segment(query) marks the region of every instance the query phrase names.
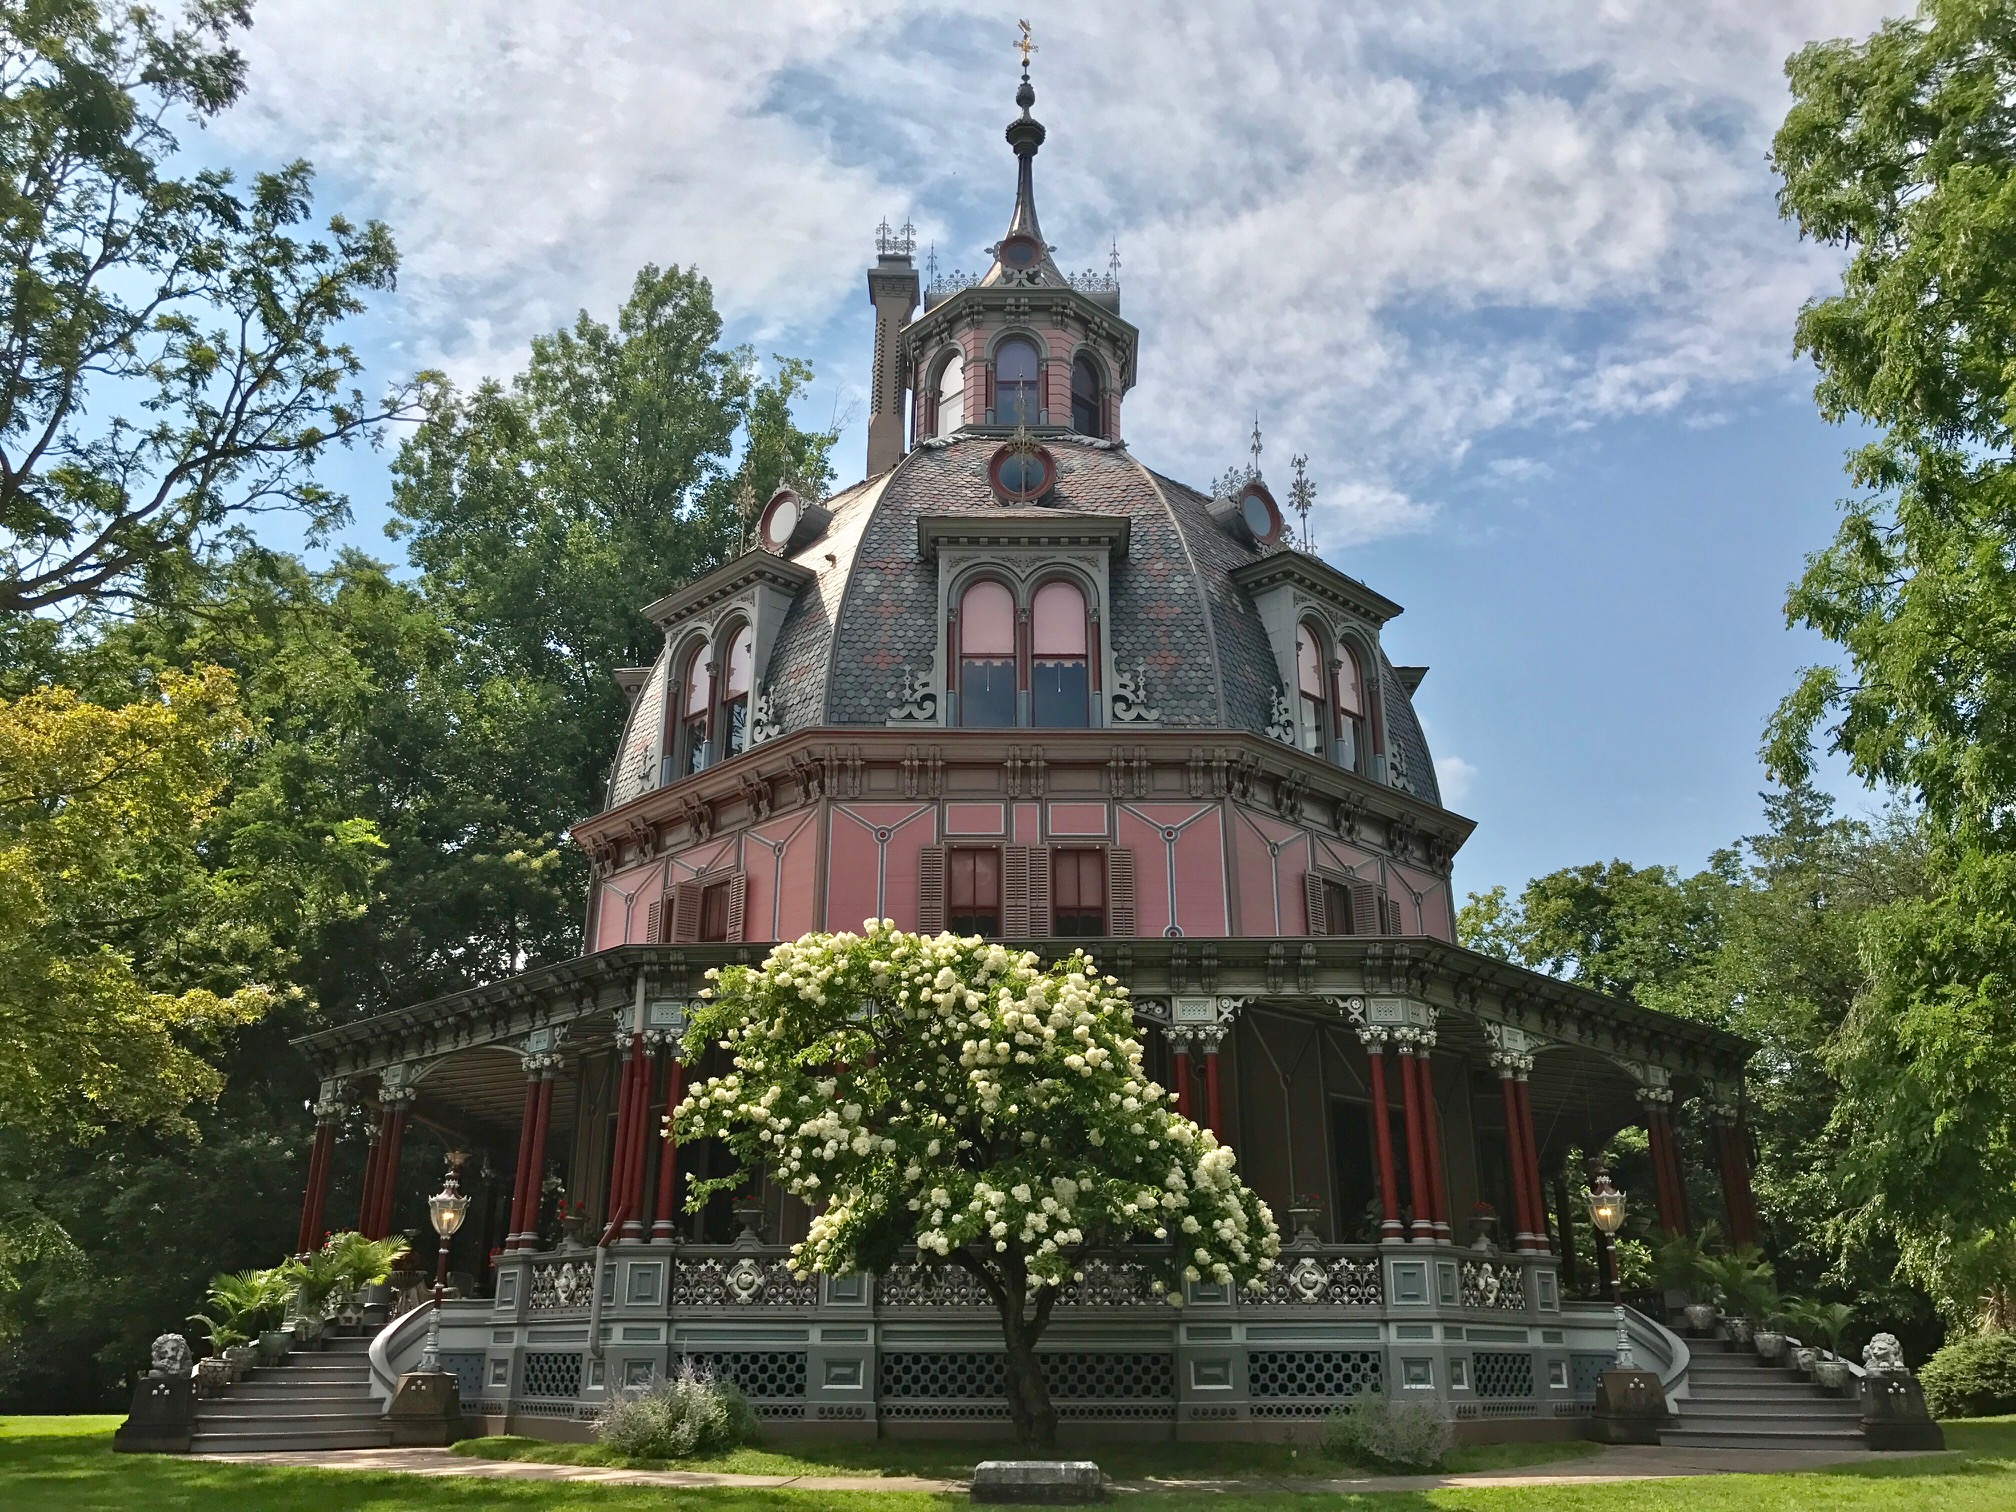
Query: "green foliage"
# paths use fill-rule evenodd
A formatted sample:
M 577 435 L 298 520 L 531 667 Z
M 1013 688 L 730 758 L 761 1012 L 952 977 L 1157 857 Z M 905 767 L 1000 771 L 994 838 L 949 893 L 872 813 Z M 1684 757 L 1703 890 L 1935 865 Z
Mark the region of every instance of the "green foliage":
M 1441 1467 L 1453 1446 L 1453 1430 L 1431 1403 L 1400 1403 L 1377 1393 L 1357 1397 L 1323 1419 L 1321 1448 L 1326 1456 L 1364 1469 L 1390 1473 L 1433 1471 Z
M 369 1239 L 352 1230 L 330 1235 L 316 1260 L 307 1271 L 318 1280 L 326 1275 L 338 1287 L 353 1289 L 385 1283 L 395 1263 L 410 1250 L 410 1239 L 404 1235 L 392 1235 L 382 1239 Z
M 593 1424 L 598 1444 L 627 1459 L 676 1460 L 721 1452 L 743 1443 L 754 1436 L 756 1418 L 739 1389 L 697 1368 L 690 1359 L 682 1359 L 676 1374 L 634 1394 L 625 1392 L 612 1401 Z
M 2016 1413 L 2016 1334 L 1996 1331 L 1961 1337 L 1939 1349 L 1919 1370 L 1918 1376 L 1930 1412 L 1936 1418 L 1974 1418 Z
M 1233 1151 L 1169 1108 L 1174 1096 L 1145 1077 L 1126 992 L 1079 954 L 1043 972 L 1034 955 L 947 934 L 929 940 L 871 919 L 861 934 L 812 935 L 776 947 L 762 966 L 720 969 L 686 1036 L 690 1057 L 717 1043 L 733 1054 L 734 1070 L 696 1086 L 675 1112 L 679 1140 L 724 1139 L 742 1169 L 692 1188 L 691 1205 L 760 1171 L 819 1209 L 792 1262 L 802 1272 L 884 1271 L 906 1245 L 969 1271 L 999 1310 L 1009 1357 L 1011 1411 L 1023 1440 L 1048 1444 L 1056 1428 L 1034 1351 L 1063 1285 L 1094 1246 L 1171 1240 L 1172 1251 L 1142 1250 L 1141 1261 L 1164 1266 L 1158 1293 L 1195 1278 L 1254 1285 L 1280 1249 L 1272 1214 L 1235 1175 Z
M 1708 1223 L 1697 1233 L 1672 1235 L 1658 1243 L 1654 1251 L 1654 1270 L 1660 1289 L 1684 1292 L 1691 1298 L 1700 1295 L 1710 1284 L 1708 1248 L 1716 1237 L 1716 1226 Z
M 1854 1309 L 1846 1303 L 1793 1298 L 1779 1300 L 1776 1315 L 1796 1337 L 1809 1346 L 1824 1346 L 1828 1351 L 1838 1353 L 1841 1339 L 1854 1315 Z
M 192 0 L 173 21 L 150 8 L 69 0 L 0 0 L 0 253 L 6 267 L 8 319 L 0 329 L 0 433 L 8 458 L 0 473 L 0 614 L 37 613 L 110 594 L 151 593 L 155 576 L 252 516 L 288 509 L 319 530 L 345 518 L 346 502 L 313 479 L 313 463 L 332 442 L 347 444 L 410 406 L 411 390 L 397 389 L 376 406 L 354 387 L 361 362 L 333 333 L 370 291 L 391 287 L 398 259 L 386 227 L 332 218 L 319 234 L 303 232 L 311 213 L 311 170 L 297 161 L 241 187 L 216 169 L 177 179 L 162 170 L 178 155 L 171 118 L 212 119 L 239 96 L 245 69 L 231 37 L 250 20 L 246 0 Z
M 1755 1247 L 1746 1246 L 1732 1253 L 1704 1257 L 1700 1265 L 1701 1275 L 1719 1304 L 1728 1315 L 1762 1321 L 1772 1316 L 1779 1306 L 1774 1269 Z
M 1561 870 L 1530 882 L 1513 905 L 1501 885 L 1485 895 L 1472 895 L 1458 918 L 1459 937 L 1472 948 L 1576 981 L 1602 992 L 1633 996 L 1643 986 L 1669 981 L 1716 947 L 1728 880 L 1715 872 L 1685 879 L 1669 867 L 1636 868 L 1620 861 Z

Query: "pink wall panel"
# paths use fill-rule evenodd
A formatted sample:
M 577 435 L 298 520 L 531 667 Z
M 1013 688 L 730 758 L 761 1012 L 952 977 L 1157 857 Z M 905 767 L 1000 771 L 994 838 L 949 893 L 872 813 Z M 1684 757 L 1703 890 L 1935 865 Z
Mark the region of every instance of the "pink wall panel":
M 1032 803 L 1017 803 L 1013 805 L 1014 844 L 1036 844 L 1041 842 L 1039 805 Z
M 1225 847 L 1217 806 L 1126 804 L 1119 810 L 1117 843 L 1134 849 L 1137 878 L 1137 932 L 1142 936 L 1162 936 L 1173 924 L 1187 935 L 1223 935 L 1229 929 L 1224 867 Z
M 857 929 L 868 917 L 890 917 L 903 929 L 916 928 L 919 851 L 938 840 L 935 805 L 839 804 L 832 809 L 827 886 L 827 929 Z
M 1403 930 L 1453 941 L 1454 933 L 1450 917 L 1448 885 L 1444 880 L 1413 868 L 1395 865 L 1389 867 L 1389 894 L 1401 904 Z
M 603 881 L 597 913 L 595 949 L 599 950 L 644 939 L 647 905 L 661 896 L 665 887 L 666 862 L 655 860 L 617 872 Z
M 743 837 L 743 858 L 747 881 L 744 938 L 753 942 L 793 938 L 813 927 L 812 886 L 815 876 L 813 860 L 817 833 L 813 811 L 805 811 L 753 829 Z
M 1048 823 L 1050 834 L 1054 837 L 1065 836 L 1095 838 L 1105 838 L 1110 832 L 1110 811 L 1106 803 L 1054 802 L 1048 805 Z
M 997 803 L 948 803 L 945 807 L 945 830 L 947 835 L 1002 836 L 1007 831 L 1004 804 Z

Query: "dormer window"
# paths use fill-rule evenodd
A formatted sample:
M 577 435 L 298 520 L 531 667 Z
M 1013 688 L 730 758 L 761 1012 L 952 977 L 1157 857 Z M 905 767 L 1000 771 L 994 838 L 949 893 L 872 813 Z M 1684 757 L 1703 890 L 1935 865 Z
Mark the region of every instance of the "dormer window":
M 1002 343 L 995 353 L 995 419 L 997 424 L 1034 426 L 1040 423 L 1040 362 L 1034 343 L 1023 337 L 1014 337 Z
M 678 771 L 682 776 L 698 773 L 707 763 L 708 722 L 712 696 L 712 681 L 706 661 L 706 648 L 702 645 L 695 647 L 688 657 L 680 679 L 683 690 L 678 741 Z
M 729 646 L 722 700 L 720 726 L 724 756 L 730 757 L 740 754 L 746 747 L 750 691 L 753 669 L 753 629 L 746 623 L 738 628 Z
M 1337 679 L 1340 725 L 1338 763 L 1350 770 L 1363 771 L 1370 751 L 1367 729 L 1363 676 L 1357 654 L 1346 644 L 1341 649 Z
M 1045 584 L 1035 594 L 1032 605 L 1032 690 L 1033 724 L 1039 727 L 1082 728 L 1089 724 L 1089 635 L 1084 593 L 1073 583 L 1059 580 Z
M 1332 725 L 1328 692 L 1328 637 L 1312 622 L 1303 621 L 1296 630 L 1296 660 L 1298 691 L 1298 734 L 1301 749 L 1312 754 L 1325 755 Z
M 1098 367 L 1089 356 L 1081 354 L 1073 362 L 1071 383 L 1072 427 L 1077 433 L 1090 436 L 1103 436 L 1103 393 Z
M 965 423 L 964 408 L 964 361 L 962 355 L 956 352 L 944 364 L 938 377 L 934 436 L 947 439 Z
M 961 597 L 957 628 L 959 655 L 959 723 L 971 727 L 1004 728 L 1016 725 L 1016 608 L 1013 595 L 1005 584 L 989 579 L 972 584 Z

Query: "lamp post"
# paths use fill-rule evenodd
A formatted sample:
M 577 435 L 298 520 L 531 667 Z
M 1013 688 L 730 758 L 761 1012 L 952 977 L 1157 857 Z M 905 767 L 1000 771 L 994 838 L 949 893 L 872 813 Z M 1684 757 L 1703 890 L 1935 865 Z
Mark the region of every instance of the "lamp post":
M 453 1237 L 463 1224 L 470 1199 L 460 1191 L 457 1179 L 457 1169 L 465 1157 L 458 1151 L 448 1155 L 449 1168 L 442 1190 L 428 1200 L 429 1219 L 438 1237 L 436 1272 L 428 1331 L 420 1365 L 421 1371 L 439 1371 L 439 1354 L 440 1312 Z
M 1614 1238 L 1623 1226 L 1626 1210 L 1626 1196 L 1613 1185 L 1608 1173 L 1598 1172 L 1593 1179 L 1588 1201 L 1592 1224 L 1598 1233 L 1602 1270 L 1613 1304 L 1621 1306 L 1621 1281 L 1619 1276 Z

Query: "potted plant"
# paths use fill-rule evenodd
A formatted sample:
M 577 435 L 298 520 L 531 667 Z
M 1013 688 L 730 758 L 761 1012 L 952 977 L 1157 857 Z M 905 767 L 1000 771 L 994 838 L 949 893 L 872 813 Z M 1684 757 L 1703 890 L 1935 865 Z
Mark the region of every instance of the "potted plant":
M 276 1270 L 250 1270 L 214 1276 L 208 1290 L 208 1312 L 192 1314 L 190 1320 L 204 1324 L 219 1355 L 241 1375 L 264 1353 L 270 1356 L 270 1347 L 263 1350 L 259 1344 L 269 1323 L 276 1323 L 287 1298 L 287 1285 Z M 279 1355 L 285 1357 L 285 1338 L 280 1341 Z
M 1791 1334 L 1793 1364 L 1801 1373 L 1810 1377 L 1814 1374 L 1822 1351 L 1820 1344 L 1820 1327 L 1816 1317 L 1818 1304 L 1804 1299 L 1787 1299 L 1780 1303 L 1779 1316 Z
M 738 1242 L 743 1240 L 760 1241 L 765 1213 L 764 1204 L 760 1192 L 746 1192 L 731 1199 L 731 1212 L 740 1227 Z
M 311 1347 L 319 1343 L 334 1299 L 347 1283 L 336 1257 L 326 1240 L 322 1247 L 291 1259 L 280 1268 L 284 1279 L 291 1289 L 289 1312 L 295 1340 L 300 1345 Z
M 587 1245 L 590 1240 L 593 1220 L 585 1199 L 569 1200 L 563 1195 L 558 1202 L 557 1213 L 564 1237 L 568 1244 L 578 1247 Z
M 1675 1296 L 1682 1299 L 1682 1310 L 1691 1333 L 1704 1336 L 1712 1334 L 1718 1312 L 1710 1294 L 1710 1276 L 1705 1266 L 1707 1258 L 1704 1247 L 1714 1232 L 1711 1226 L 1698 1235 L 1674 1235 L 1659 1246 L 1654 1257 L 1659 1282 L 1670 1303 Z
M 408 1238 L 400 1234 L 374 1241 L 352 1231 L 332 1235 L 324 1247 L 336 1285 L 347 1296 L 342 1315 L 370 1327 L 381 1326 L 389 1315 L 392 1294 L 386 1283 L 393 1267 L 409 1248 Z
M 1774 1297 L 1760 1312 L 1761 1325 L 1754 1334 L 1754 1346 L 1760 1358 L 1770 1363 L 1782 1363 L 1786 1355 L 1788 1340 L 1785 1303 Z
M 1323 1206 L 1321 1197 L 1315 1194 L 1305 1193 L 1291 1197 L 1288 1213 L 1294 1240 L 1307 1243 L 1318 1242 L 1317 1228 L 1323 1216 Z
M 1472 1234 L 1471 1247 L 1480 1251 L 1490 1251 L 1496 1248 L 1495 1233 L 1499 1215 L 1490 1203 L 1480 1200 L 1473 1205 L 1470 1216 Z
M 1835 1393 L 1845 1390 L 1853 1380 L 1849 1364 L 1839 1354 L 1840 1340 L 1853 1316 L 1853 1308 L 1844 1302 L 1814 1303 L 1812 1310 L 1812 1322 L 1826 1349 L 1814 1368 L 1815 1379 L 1822 1388 Z
M 1721 1305 L 1725 1330 L 1730 1340 L 1740 1346 L 1752 1343 L 1757 1321 L 1768 1313 L 1774 1303 L 1775 1289 L 1772 1267 L 1754 1247 L 1746 1246 L 1738 1251 L 1719 1256 L 1704 1257 L 1700 1264 L 1706 1284 Z

